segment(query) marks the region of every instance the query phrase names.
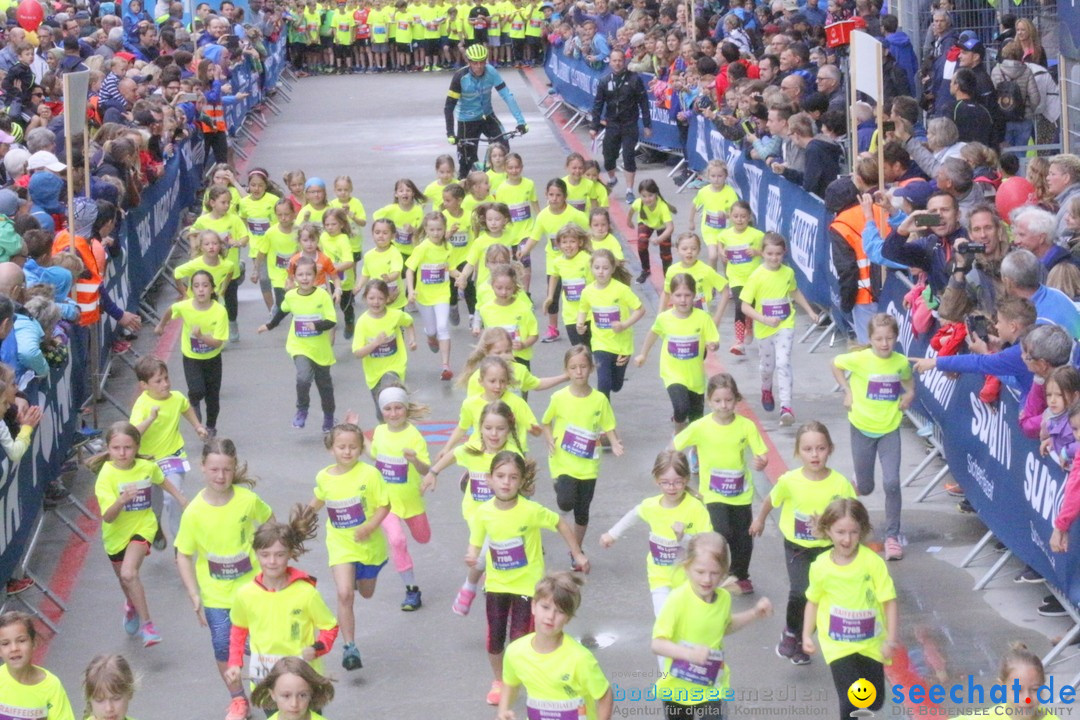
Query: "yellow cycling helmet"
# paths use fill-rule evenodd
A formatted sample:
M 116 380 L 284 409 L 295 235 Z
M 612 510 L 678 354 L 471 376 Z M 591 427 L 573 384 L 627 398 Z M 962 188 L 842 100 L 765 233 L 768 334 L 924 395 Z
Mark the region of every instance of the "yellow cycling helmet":
M 487 60 L 488 52 L 486 46 L 482 44 L 473 44 L 466 49 L 466 56 L 469 61 L 481 62 Z

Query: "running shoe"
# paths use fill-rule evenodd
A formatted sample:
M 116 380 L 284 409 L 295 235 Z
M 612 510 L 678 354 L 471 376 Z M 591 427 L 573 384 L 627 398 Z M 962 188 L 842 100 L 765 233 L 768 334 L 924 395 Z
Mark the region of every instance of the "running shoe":
M 462 587 L 458 592 L 452 606 L 452 611 L 456 614 L 463 617 L 468 615 L 472 604 L 476 596 L 476 592 Z
M 731 347 L 729 351 L 732 355 L 739 356 L 745 356 L 745 350 L 743 344 L 736 344 Z
M 549 326 L 546 331 L 541 341 L 543 343 L 550 343 L 558 341 L 560 338 L 560 334 L 557 328 L 553 326 Z
M 1035 570 L 1029 567 L 1027 567 L 1013 578 L 1015 583 L 1023 583 L 1036 584 L 1045 582 L 1045 578 Z
M 140 626 L 139 616 L 133 605 L 129 602 L 125 601 L 124 610 L 124 621 L 123 625 L 126 633 L 132 636 L 139 632 Z
M 764 410 L 771 413 L 775 408 L 775 402 L 773 394 L 771 390 L 764 390 L 763 388 L 761 395 L 761 403 Z
M 308 412 L 306 409 L 298 409 L 292 422 L 292 426 L 295 428 L 300 429 L 304 428 L 307 420 Z
M 632 204 L 635 200 L 635 196 L 633 190 L 628 188 L 625 194 L 625 200 L 628 205 Z
M 1044 602 L 1038 607 L 1037 612 L 1040 616 L 1047 617 L 1065 617 L 1069 614 L 1055 596 L 1050 596 L 1050 598 Z
M 636 281 L 639 284 L 643 284 L 648 280 L 650 273 L 650 269 L 643 269 L 639 275 L 637 276 Z
M 779 421 L 781 426 L 786 427 L 791 425 L 794 423 L 795 419 L 794 413 L 790 407 L 782 407 Z
M 775 649 L 776 654 L 783 658 L 791 659 L 797 652 L 801 651 L 801 644 L 794 634 L 786 629 L 783 630 L 781 639 Z
M 897 561 L 903 559 L 903 548 L 898 538 L 894 537 L 889 537 L 885 539 L 884 548 L 884 556 L 887 561 Z
M 801 643 L 789 660 L 795 665 L 806 665 L 810 664 L 811 660 L 810 656 L 802 650 Z
M 333 415 L 329 414 L 324 414 L 324 417 L 322 425 L 322 432 L 327 433 L 331 431 L 336 423 Z
M 343 668 L 349 671 L 356 670 L 362 668 L 362 660 L 359 652 L 354 643 L 349 643 L 344 646 L 342 664 Z
M 157 632 L 153 622 L 146 622 L 141 629 L 141 636 L 144 647 L 148 648 L 156 645 L 162 642 L 162 639 L 159 633 Z
M 247 698 L 241 695 L 233 698 L 230 703 L 225 720 L 247 720 L 250 715 L 250 708 Z
M 444 367 L 441 372 L 440 377 L 442 381 L 449 381 L 453 379 L 453 373 L 449 367 Z
M 402 611 L 414 611 L 418 609 L 422 606 L 422 598 L 420 589 L 415 585 L 410 587 L 406 587 L 405 598 L 400 606 Z
M 437 338 L 432 336 L 428 336 L 427 340 L 427 344 L 432 353 L 437 353 L 439 350 L 439 342 Z
M 498 706 L 501 698 L 502 685 L 502 681 L 494 680 L 486 696 L 486 701 L 488 705 Z
M 456 304 L 450 307 L 450 313 L 449 317 L 450 323 L 453 327 L 458 327 L 460 324 L 460 312 L 458 307 Z
M 736 585 L 742 595 L 749 595 L 754 593 L 754 587 L 752 583 L 749 579 L 736 580 Z

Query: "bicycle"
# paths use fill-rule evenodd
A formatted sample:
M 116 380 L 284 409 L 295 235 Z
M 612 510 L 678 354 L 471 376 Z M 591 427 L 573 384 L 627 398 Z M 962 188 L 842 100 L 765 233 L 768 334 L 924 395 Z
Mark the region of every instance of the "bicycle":
M 468 148 L 474 148 L 478 149 L 481 143 L 486 143 L 488 146 L 484 156 L 483 161 L 481 161 L 478 154 L 470 169 L 472 171 L 486 172 L 490 167 L 489 159 L 490 159 L 491 146 L 495 143 L 505 140 L 509 140 L 515 137 L 519 137 L 525 134 L 515 129 L 505 132 L 493 137 L 481 136 L 474 138 L 462 139 L 458 139 L 456 143 L 459 149 L 459 156 L 463 158 Z

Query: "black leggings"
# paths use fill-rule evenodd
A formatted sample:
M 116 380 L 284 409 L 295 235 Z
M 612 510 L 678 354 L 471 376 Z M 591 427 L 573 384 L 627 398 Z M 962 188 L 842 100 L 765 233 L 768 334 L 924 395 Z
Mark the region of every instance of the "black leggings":
M 206 406 L 205 425 L 209 428 L 215 428 L 220 410 L 220 392 L 222 377 L 222 359 L 220 354 L 208 359 L 198 359 L 183 357 L 183 369 L 188 390 L 189 401 L 197 417 L 202 421 L 203 417 L 200 407 L 201 402 L 205 400 Z
M 703 417 L 704 409 L 704 394 L 692 392 L 686 386 L 679 384 L 673 384 L 666 387 L 672 404 L 673 412 L 672 418 L 674 422 L 679 423 L 692 422 Z
M 504 133 L 503 126 L 496 116 L 493 114 L 476 120 L 459 121 L 457 127 L 459 166 L 458 174 L 460 179 L 464 179 L 472 169 L 477 160 L 479 140 L 481 136 L 491 139 Z M 504 138 L 503 143 L 509 145 Z
M 229 281 L 224 292 L 224 302 L 229 322 L 236 322 L 238 314 L 238 289 L 242 278 L 234 278 Z
M 751 505 L 731 505 L 720 502 L 711 502 L 706 505 L 709 512 L 714 531 L 722 535 L 729 545 L 731 560 L 730 571 L 739 580 L 749 579 L 749 568 L 753 545 L 753 539 L 748 532 L 752 521 L 753 514 Z
M 354 298 L 352 290 L 342 290 L 340 301 L 340 306 L 343 312 L 343 318 L 347 328 L 352 328 L 355 323 L 355 319 Z
M 476 295 L 475 274 L 469 279 L 463 292 L 469 315 L 475 314 L 476 306 Z M 449 288 L 449 303 L 451 307 L 456 307 L 458 303 L 458 291 L 456 286 L 452 281 Z M 463 262 L 456 267 L 459 272 L 464 268 L 467 263 Z
M 872 683 L 877 692 L 877 697 L 869 709 L 877 711 L 883 706 L 886 693 L 885 677 L 882 663 L 861 654 L 854 654 L 835 660 L 830 664 L 830 668 L 839 699 L 840 711 L 840 719 L 847 720 L 856 708 L 849 702 L 848 691 L 852 684 L 860 679 L 864 679 Z
M 628 363 L 619 365 L 617 361 L 619 357 L 617 354 L 598 350 L 593 352 L 593 357 L 597 370 L 597 389 L 610 399 L 611 392 L 619 392 L 622 388 Z
M 489 654 L 499 654 L 503 652 L 508 641 L 513 641 L 533 631 L 532 602 L 531 597 L 499 592 L 488 592 L 486 594 L 486 610 L 488 625 L 487 649 Z
M 211 152 L 207 157 L 212 156 L 215 163 L 228 163 L 228 136 L 227 132 L 204 132 L 203 137 Z
M 577 332 L 575 323 L 571 322 L 566 325 L 567 335 L 571 345 L 581 345 L 587 348 L 590 346 L 591 336 L 591 325 L 587 323 L 586 330 L 583 334 Z
M 596 479 L 580 479 L 565 475 L 559 475 L 555 481 L 555 487 L 558 509 L 565 513 L 573 511 L 575 524 L 584 527 L 589 524 L 589 512 L 596 485 Z
M 830 547 L 805 547 L 791 542 L 785 539 L 784 543 L 786 564 L 789 580 L 789 594 L 786 615 L 786 628 L 795 635 L 797 641 L 801 643 L 804 620 L 804 613 L 807 602 L 805 594 L 809 584 L 809 568 L 813 561 L 822 553 L 828 551 Z

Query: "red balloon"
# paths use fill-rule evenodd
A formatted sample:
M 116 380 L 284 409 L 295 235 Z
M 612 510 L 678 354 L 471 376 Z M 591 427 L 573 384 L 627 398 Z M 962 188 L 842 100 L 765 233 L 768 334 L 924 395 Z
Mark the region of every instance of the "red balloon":
M 19 25 L 26 31 L 35 31 L 40 25 L 44 19 L 44 13 L 40 4 L 35 0 L 22 0 L 17 8 L 16 18 Z
M 1000 217 L 1009 224 L 1009 215 L 1017 208 L 1034 202 L 1035 187 L 1024 177 L 1015 176 L 1005 180 L 998 189 L 995 198 L 995 204 Z

